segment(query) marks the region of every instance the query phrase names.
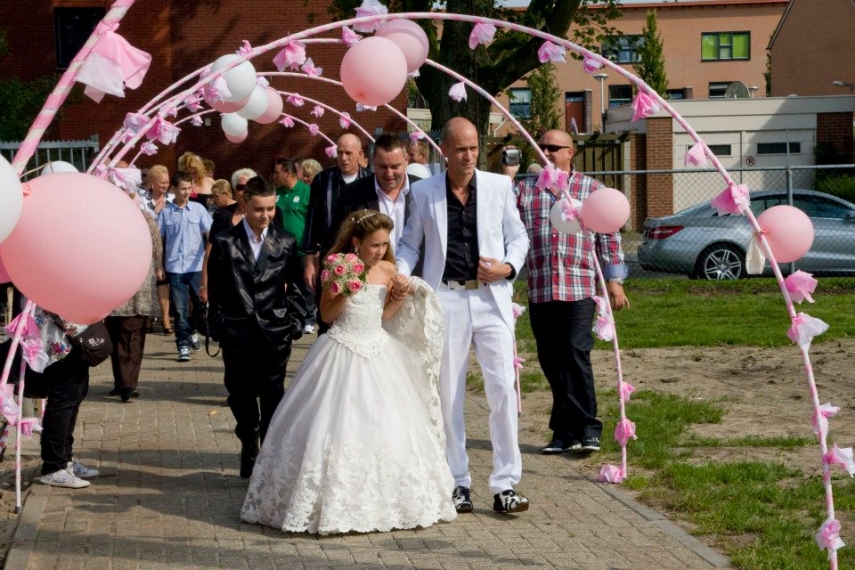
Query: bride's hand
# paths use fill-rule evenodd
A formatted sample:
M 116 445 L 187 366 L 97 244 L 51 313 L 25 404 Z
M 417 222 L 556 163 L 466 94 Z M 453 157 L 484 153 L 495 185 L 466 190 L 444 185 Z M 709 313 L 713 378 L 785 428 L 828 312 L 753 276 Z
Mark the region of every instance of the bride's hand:
M 399 302 L 403 300 L 409 292 L 410 286 L 408 278 L 401 274 L 397 274 L 392 278 L 391 287 L 391 299 L 395 302 Z

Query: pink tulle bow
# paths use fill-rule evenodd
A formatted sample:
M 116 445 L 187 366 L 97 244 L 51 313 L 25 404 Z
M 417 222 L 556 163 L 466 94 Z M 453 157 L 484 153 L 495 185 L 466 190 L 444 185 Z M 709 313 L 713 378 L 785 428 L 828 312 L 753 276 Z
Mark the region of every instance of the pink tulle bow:
M 301 67 L 301 70 L 310 77 L 317 77 L 321 76 L 323 72 L 323 68 L 316 66 L 311 58 L 308 58 L 305 62 Z
M 129 194 L 135 194 L 142 185 L 142 178 L 140 169 L 135 167 L 130 167 L 126 168 L 107 168 L 107 178 L 114 184 Z
M 279 121 L 279 123 L 288 128 L 290 128 L 294 127 L 295 123 L 292 117 L 291 117 L 287 115 Z
M 684 158 L 684 165 L 690 165 L 702 167 L 707 167 L 708 163 L 706 155 L 706 146 L 703 141 L 699 141 L 688 150 Z
M 643 90 L 639 90 L 632 103 L 632 107 L 634 113 L 631 121 L 636 121 L 650 116 L 660 111 L 660 107 L 653 97 L 652 97 Z
M 825 438 L 827 434 L 828 426 L 828 418 L 834 417 L 840 410 L 840 407 L 834 406 L 830 403 L 820 405 L 818 417 L 815 411 L 812 417 L 812 421 L 814 432 L 818 437 Z
M 145 154 L 149 156 L 155 155 L 158 151 L 158 147 L 151 140 L 141 145 L 141 151 Z
M 599 477 L 599 481 L 605 483 L 620 483 L 624 481 L 626 477 L 626 475 L 622 468 L 616 465 L 606 464 L 601 469 Z
M 339 118 L 339 124 L 341 128 L 346 130 L 350 127 L 351 123 L 351 118 L 348 112 L 342 112 Z
M 159 115 L 155 120 L 152 126 L 146 133 L 146 138 L 150 140 L 158 140 L 161 144 L 166 145 L 173 144 L 177 139 L 180 129 L 180 128 L 167 121 Z
M 351 47 L 357 43 L 363 37 L 352 30 L 346 26 L 342 28 L 342 39 L 345 44 L 349 47 Z
M 149 54 L 132 46 L 121 36 L 114 31 L 115 27 L 106 26 L 102 21 L 96 29 L 96 33 L 101 32 L 102 34 L 79 69 L 76 80 L 86 85 L 84 93 L 99 103 L 107 93 L 118 97 L 124 97 L 124 87 L 135 89 L 140 86 L 150 66 L 152 58 Z
M 460 82 L 453 85 L 449 90 L 449 97 L 459 102 L 463 100 L 467 100 L 467 96 L 464 82 Z
M 827 452 L 823 457 L 823 461 L 830 465 L 838 465 L 852 477 L 855 477 L 855 460 L 853 460 L 853 448 L 839 448 L 835 442 L 832 449 Z
M 565 171 L 556 169 L 553 164 L 549 163 L 541 171 L 535 184 L 536 188 L 541 189 L 554 189 L 562 192 L 569 187 L 569 174 Z
M 561 217 L 563 221 L 567 222 L 581 219 L 580 215 L 582 202 L 572 197 L 568 200 L 564 199 L 560 201 L 561 207 Z M 568 174 L 561 171 L 558 172 L 559 179 L 561 178 L 561 174 Z M 561 179 L 557 182 L 561 184 Z M 568 176 L 568 184 L 569 182 L 569 174 Z
M 253 48 L 248 40 L 244 39 L 240 48 L 236 51 L 237 55 L 243 57 L 248 57 L 251 53 Z
M 319 118 L 323 116 L 324 114 L 324 108 L 319 105 L 315 105 L 310 113 L 312 115 Z
M 583 61 L 583 69 L 585 73 L 589 74 L 593 74 L 603 66 L 602 62 L 592 58 L 585 58 Z
M 414 143 L 425 138 L 425 134 L 421 131 L 414 131 L 408 134 L 408 136 L 411 143 Z
M 330 145 L 332 146 L 328 146 L 324 149 L 327 157 L 332 158 L 336 158 L 337 156 L 337 149 L 336 145 Z
M 798 270 L 785 278 L 785 286 L 793 302 L 801 304 L 805 299 L 810 303 L 815 303 L 811 295 L 815 290 L 818 283 L 811 274 Z
M 819 319 L 812 317 L 806 313 L 800 312 L 792 320 L 792 325 L 788 331 L 787 335 L 793 343 L 798 344 L 801 348 L 806 350 L 810 347 L 813 337 L 817 336 L 825 332 L 828 328 L 828 324 Z
M 191 124 L 194 126 L 199 127 L 197 126 L 202 126 L 203 122 L 202 117 L 198 115 L 196 115 L 191 118 Z
M 538 59 L 542 64 L 548 61 L 559 63 L 566 63 L 565 53 L 567 49 L 549 41 L 545 41 L 538 50 Z
M 123 122 L 123 125 L 126 130 L 135 135 L 139 133 L 149 122 L 149 118 L 145 115 L 137 113 L 127 113 Z
M 318 125 L 314 123 L 308 125 L 308 129 L 311 135 L 315 136 L 319 134 L 320 130 Z
M 280 72 L 284 71 L 286 67 L 297 71 L 306 60 L 306 48 L 304 43 L 299 41 L 292 41 L 285 45 L 283 49 L 279 51 L 273 59 L 274 64 Z
M 826 550 L 830 560 L 836 551 L 846 545 L 839 537 L 841 526 L 839 521 L 835 519 L 827 519 L 822 525 L 816 535 L 815 538 L 820 550 Z
M 40 331 L 34 318 L 28 311 L 22 312 L 9 322 L 4 328 L 7 337 L 12 337 L 21 326 L 21 337 L 33 339 L 40 338 Z
M 525 307 L 522 306 L 516 303 L 512 303 L 512 311 L 513 317 L 515 320 L 519 318 L 525 311 Z
M 195 94 L 188 97 L 183 101 L 187 109 L 191 112 L 195 112 L 201 110 L 204 106 L 201 104 L 202 98 L 198 95 Z
M 224 77 L 220 75 L 213 80 L 205 89 L 205 98 L 209 103 L 226 101 L 231 96 L 231 92 L 229 89 Z
M 356 9 L 356 18 L 379 15 L 388 15 L 388 9 L 377 0 L 363 0 L 362 5 Z M 358 32 L 366 33 L 370 33 L 375 31 L 382 21 L 378 19 L 371 22 L 365 22 L 354 25 L 354 29 Z
M 515 369 L 519 369 L 518 370 L 523 368 L 523 364 L 526 360 L 520 357 L 514 357 L 513 361 L 513 365 Z
M 470 49 L 475 49 L 480 43 L 485 45 L 492 41 L 496 32 L 496 28 L 494 25 L 485 23 L 476 23 L 470 34 L 468 42 Z
M 711 200 L 711 205 L 718 211 L 719 215 L 732 214 L 742 214 L 743 208 L 750 204 L 749 191 L 747 185 L 741 184 L 740 185 L 732 184 Z
M 622 447 L 626 446 L 629 439 L 636 440 L 636 427 L 634 423 L 627 418 L 623 418 L 617 422 L 614 434 L 615 439 Z
M 634 386 L 624 381 L 619 380 L 617 390 L 618 388 L 619 397 L 624 403 L 629 402 L 631 395 L 635 390 Z
M 299 107 L 303 106 L 305 103 L 304 99 L 300 95 L 295 93 L 295 94 L 290 95 L 285 99 L 288 103 L 294 106 Z
M 601 315 L 596 319 L 592 330 L 595 335 L 601 340 L 608 342 L 612 341 L 614 339 L 615 331 L 615 324 L 612 318 L 607 315 Z

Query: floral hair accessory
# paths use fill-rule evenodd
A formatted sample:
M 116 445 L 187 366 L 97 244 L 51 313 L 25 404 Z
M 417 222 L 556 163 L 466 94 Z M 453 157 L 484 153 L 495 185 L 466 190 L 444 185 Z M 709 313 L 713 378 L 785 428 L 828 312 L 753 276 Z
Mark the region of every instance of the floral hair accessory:
M 367 271 L 365 265 L 358 256 L 352 253 L 345 254 L 339 253 L 327 256 L 321 274 L 321 280 L 323 287 L 335 295 L 351 296 L 364 288 L 367 281 Z

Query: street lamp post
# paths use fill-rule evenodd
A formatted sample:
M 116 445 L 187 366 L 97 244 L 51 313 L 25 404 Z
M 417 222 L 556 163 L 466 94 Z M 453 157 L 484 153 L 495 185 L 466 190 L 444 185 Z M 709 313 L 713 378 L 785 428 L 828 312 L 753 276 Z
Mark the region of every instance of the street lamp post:
M 851 93 L 855 94 L 855 83 L 851 82 L 846 82 L 838 80 L 833 80 L 832 84 L 838 87 L 847 87 L 850 89 L 850 93 Z
M 606 73 L 603 72 L 592 75 L 600 84 L 600 102 L 601 112 L 600 116 L 601 120 L 601 130 L 604 131 L 605 119 L 605 107 L 604 84 L 605 80 L 610 76 Z

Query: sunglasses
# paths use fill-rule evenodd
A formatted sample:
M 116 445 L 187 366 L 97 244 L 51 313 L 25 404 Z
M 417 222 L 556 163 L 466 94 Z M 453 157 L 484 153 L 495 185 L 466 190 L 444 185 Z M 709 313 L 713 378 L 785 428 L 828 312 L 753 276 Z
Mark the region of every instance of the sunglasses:
M 569 146 L 565 146 L 550 144 L 538 144 L 538 147 L 543 151 L 547 151 L 551 153 L 555 153 L 563 149 L 569 149 L 573 147 Z
M 236 190 L 241 191 L 246 189 L 246 184 L 237 184 L 235 187 Z

